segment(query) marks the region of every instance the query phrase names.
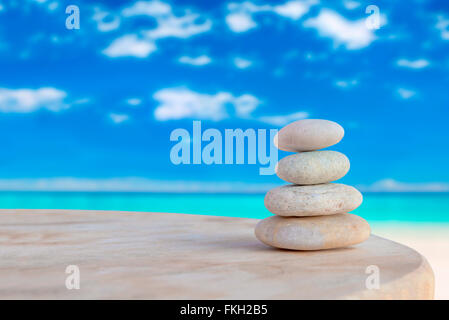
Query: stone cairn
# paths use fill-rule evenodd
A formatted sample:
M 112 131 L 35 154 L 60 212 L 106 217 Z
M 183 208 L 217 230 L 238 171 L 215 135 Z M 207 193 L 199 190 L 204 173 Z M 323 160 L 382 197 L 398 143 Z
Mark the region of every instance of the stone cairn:
M 274 141 L 278 149 L 295 153 L 280 160 L 276 167 L 276 173 L 278 177 L 293 184 L 283 186 L 270 190 L 265 197 L 265 205 L 268 210 L 275 215 L 262 220 L 256 226 L 255 235 L 263 243 L 278 248 L 297 250 L 317 250 L 346 247 L 365 241 L 370 236 L 370 228 L 368 223 L 361 217 L 348 213 L 358 207 L 362 202 L 363 198 L 360 192 L 352 186 L 330 182 L 343 178 L 349 170 L 350 166 L 348 158 L 343 154 L 337 151 L 319 150 L 336 144 L 343 138 L 344 129 L 336 123 L 328 120 L 308 119 L 291 123 L 280 130 Z

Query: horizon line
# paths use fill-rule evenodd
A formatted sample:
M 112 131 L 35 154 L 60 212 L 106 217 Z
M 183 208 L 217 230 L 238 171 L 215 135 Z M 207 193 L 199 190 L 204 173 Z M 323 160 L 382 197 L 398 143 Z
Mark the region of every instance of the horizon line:
M 3 193 L 67 193 L 99 194 L 103 193 L 110 194 L 164 194 L 171 195 L 169 194 L 198 195 L 262 195 L 267 193 L 265 191 L 243 192 L 217 191 L 210 191 L 212 192 L 204 191 L 157 191 L 125 190 L 33 190 L 0 190 L 0 194 Z M 364 194 L 449 194 L 449 190 L 439 191 L 386 191 L 358 190 Z

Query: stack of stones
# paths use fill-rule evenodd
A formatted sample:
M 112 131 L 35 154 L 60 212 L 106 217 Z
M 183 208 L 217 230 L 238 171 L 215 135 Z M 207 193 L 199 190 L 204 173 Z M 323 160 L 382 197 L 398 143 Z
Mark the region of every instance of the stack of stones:
M 361 193 L 353 187 L 344 184 L 330 183 L 343 177 L 349 171 L 350 165 L 348 158 L 340 152 L 323 150 L 316 151 L 336 144 L 343 138 L 344 132 L 343 128 L 335 122 L 315 119 L 308 119 L 294 122 L 281 129 L 275 139 L 275 145 L 282 151 L 297 152 L 280 160 L 277 165 L 276 170 L 278 177 L 293 184 L 271 189 L 265 196 L 265 205 L 269 211 L 275 215 L 260 221 L 256 227 L 255 233 L 257 238 L 265 244 L 278 248 L 297 250 L 318 250 L 345 247 L 362 242 L 370 236 L 370 228 L 367 222 L 361 217 L 348 213 L 356 208 L 361 204 L 363 199 Z

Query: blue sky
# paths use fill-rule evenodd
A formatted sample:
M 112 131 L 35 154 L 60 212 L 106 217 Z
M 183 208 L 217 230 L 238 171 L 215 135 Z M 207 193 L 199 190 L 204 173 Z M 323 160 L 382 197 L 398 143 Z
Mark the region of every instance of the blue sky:
M 282 182 L 275 176 L 259 176 L 259 165 L 173 165 L 170 161 L 170 132 L 177 127 L 192 130 L 192 120 L 202 120 L 203 128 L 247 128 L 264 129 L 279 128 L 291 121 L 303 118 L 320 118 L 333 120 L 345 127 L 346 133 L 341 143 L 331 148 L 345 153 L 351 159 L 351 171 L 341 182 L 361 186 L 364 190 L 407 191 L 449 190 L 448 118 L 449 114 L 449 4 L 444 1 L 312 1 L 211 1 L 62 1 L 50 0 L 0 1 L 0 190 L 54 190 L 258 191 Z M 65 9 L 68 4 L 77 4 L 80 10 L 80 30 L 67 30 Z M 365 8 L 374 4 L 380 9 L 381 24 L 379 30 L 367 28 Z

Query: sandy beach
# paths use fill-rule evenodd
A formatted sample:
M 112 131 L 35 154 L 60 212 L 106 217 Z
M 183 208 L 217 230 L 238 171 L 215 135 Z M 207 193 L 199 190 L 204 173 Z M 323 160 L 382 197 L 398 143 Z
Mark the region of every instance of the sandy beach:
M 435 276 L 435 299 L 449 299 L 449 224 L 445 223 L 438 224 L 424 223 L 407 223 L 397 222 L 388 223 L 372 223 L 372 232 L 377 235 L 381 236 L 408 246 L 414 249 L 426 257 L 434 272 Z

